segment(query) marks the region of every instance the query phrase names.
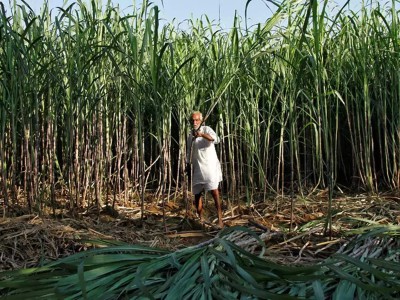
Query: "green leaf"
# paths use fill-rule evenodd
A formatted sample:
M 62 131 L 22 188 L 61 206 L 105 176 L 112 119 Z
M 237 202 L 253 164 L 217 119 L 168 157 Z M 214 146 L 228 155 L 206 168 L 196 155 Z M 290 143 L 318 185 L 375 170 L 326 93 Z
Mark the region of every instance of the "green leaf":
M 312 282 L 313 292 L 314 290 L 314 295 L 316 300 L 323 300 L 325 299 L 324 290 L 320 281 L 321 280 L 316 280 Z
M 336 300 L 352 300 L 356 298 L 355 292 L 356 290 L 357 285 L 349 281 L 345 280 L 341 280 L 337 286 L 333 294 L 333 299 Z

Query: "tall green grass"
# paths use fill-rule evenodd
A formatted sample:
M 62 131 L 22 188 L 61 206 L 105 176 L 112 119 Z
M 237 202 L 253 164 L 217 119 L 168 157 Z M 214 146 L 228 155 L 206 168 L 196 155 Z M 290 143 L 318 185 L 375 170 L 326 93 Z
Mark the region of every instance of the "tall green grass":
M 100 205 L 144 199 L 147 191 L 165 199 L 175 197 L 189 185 L 183 175 L 185 140 L 190 125 L 187 121 L 192 110 L 201 110 L 207 117 L 207 123 L 216 129 L 222 140 L 217 148 L 223 167 L 223 190 L 234 202 L 244 196 L 248 204 L 267 195 L 307 194 L 319 189 L 329 189 L 328 205 L 337 187 L 376 192 L 400 188 L 399 22 L 396 1 L 383 5 L 379 1 L 364 3 L 359 12 L 335 7 L 328 1 L 283 1 L 276 8 L 275 14 L 250 30 L 243 25 L 238 16 L 233 17 L 231 30 L 224 30 L 207 17 L 188 21 L 186 31 L 173 24 L 161 24 L 159 16 L 159 8 L 146 0 L 124 15 L 111 3 L 77 1 L 69 7 L 50 10 L 45 5 L 37 15 L 27 5 L 17 6 L 11 11 L 1 10 L 0 20 L 0 149 L 1 187 L 6 203 L 17 204 L 23 193 L 31 210 L 53 203 L 57 197 L 67 197 L 70 209 L 88 205 Z

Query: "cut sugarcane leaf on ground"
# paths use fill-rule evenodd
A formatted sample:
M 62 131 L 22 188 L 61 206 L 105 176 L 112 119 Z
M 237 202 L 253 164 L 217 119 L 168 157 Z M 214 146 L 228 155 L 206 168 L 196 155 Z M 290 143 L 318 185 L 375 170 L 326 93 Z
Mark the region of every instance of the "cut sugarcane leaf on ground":
M 400 295 L 400 242 L 398 238 L 400 226 L 373 228 L 360 235 L 354 236 L 350 243 L 344 245 L 337 253 L 326 259 L 314 264 L 294 265 L 277 263 L 245 250 L 237 245 L 243 237 L 236 234 L 241 231 L 254 238 L 254 234 L 246 228 L 234 227 L 221 232 L 214 238 L 204 243 L 171 252 L 165 250 L 133 245 L 108 246 L 82 252 L 47 264 L 41 267 L 1 273 L 0 293 L 8 299 L 32 299 L 36 298 L 57 299 L 74 299 L 91 298 L 102 299 L 148 297 L 155 299 L 210 299 L 226 297 L 264 299 L 315 299 L 319 298 L 348 299 L 360 298 L 367 299 L 376 299 L 383 297 L 395 299 Z M 101 245 L 100 239 L 97 243 Z

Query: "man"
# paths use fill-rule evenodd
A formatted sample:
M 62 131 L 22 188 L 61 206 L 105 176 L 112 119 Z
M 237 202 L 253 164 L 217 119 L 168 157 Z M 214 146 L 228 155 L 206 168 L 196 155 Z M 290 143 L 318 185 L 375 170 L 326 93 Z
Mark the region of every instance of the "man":
M 201 112 L 196 111 L 191 114 L 191 120 L 193 123 L 193 129 L 189 135 L 187 141 L 187 162 L 192 164 L 192 191 L 195 196 L 195 204 L 197 212 L 201 221 L 203 220 L 202 212 L 203 210 L 202 195 L 203 189 L 205 192 L 210 191 L 213 197 L 218 216 L 218 226 L 223 228 L 221 205 L 219 198 L 219 189 L 218 191 L 219 182 L 222 181 L 222 173 L 220 163 L 218 159 L 214 144 L 219 143 L 220 139 L 210 127 L 203 125 L 203 117 Z

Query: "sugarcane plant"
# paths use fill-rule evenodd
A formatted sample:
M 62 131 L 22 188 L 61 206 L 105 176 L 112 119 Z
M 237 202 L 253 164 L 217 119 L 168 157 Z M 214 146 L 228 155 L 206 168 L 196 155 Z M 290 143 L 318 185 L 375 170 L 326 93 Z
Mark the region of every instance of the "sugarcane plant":
M 154 201 L 179 198 L 184 177 L 182 173 L 189 114 L 192 110 L 213 111 L 207 122 L 214 125 L 222 141 L 218 148 L 224 176 L 222 187 L 228 199 L 251 206 L 254 198 L 266 200 L 266 194 L 292 198 L 293 213 L 297 195 L 308 195 L 328 188 L 326 203 L 329 212 L 332 208 L 332 197 L 339 187 L 376 193 L 400 188 L 399 82 L 398 3 L 363 2 L 359 14 L 347 8 L 349 3 L 339 7 L 330 1 L 287 0 L 278 2 L 266 1 L 276 9 L 264 23 L 250 28 L 241 25 L 240 16 L 234 15 L 231 29 L 223 28 L 207 17 L 187 21 L 184 29 L 173 22 L 162 25 L 158 7 L 147 0 L 124 15 L 110 1 L 103 7 L 99 1 L 84 2 L 78 1 L 68 6 L 51 10 L 45 4 L 38 15 L 24 2 L 6 11 L 3 4 L 0 10 L 0 158 L 0 179 L 6 208 L 22 204 L 31 212 L 41 212 L 50 207 L 54 214 L 60 198 L 66 200 L 66 208 L 73 212 L 86 208 L 140 202 L 143 214 L 147 194 L 152 193 Z
M 351 237 L 335 254 L 320 262 L 306 265 L 284 265 L 264 258 L 266 246 L 263 240 L 254 232 L 242 227 L 233 227 L 224 230 L 216 237 L 198 245 L 171 252 L 166 250 L 137 245 L 129 245 L 111 241 L 90 241 L 96 248 L 32 268 L 1 273 L 0 294 L 5 299 L 131 299 L 141 298 L 164 299 L 239 299 L 243 298 L 260 299 L 376 299 L 383 298 L 394 299 L 400 297 L 399 241 L 400 227 L 391 225 L 381 226 L 364 227 L 350 233 Z M 252 239 L 252 244 L 258 243 L 257 253 L 248 251 L 239 246 L 243 235 L 237 232 L 243 233 Z

